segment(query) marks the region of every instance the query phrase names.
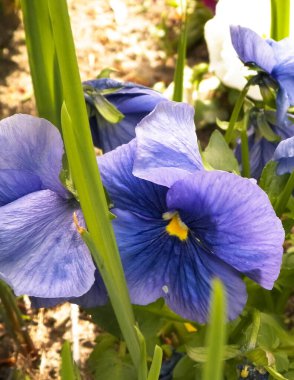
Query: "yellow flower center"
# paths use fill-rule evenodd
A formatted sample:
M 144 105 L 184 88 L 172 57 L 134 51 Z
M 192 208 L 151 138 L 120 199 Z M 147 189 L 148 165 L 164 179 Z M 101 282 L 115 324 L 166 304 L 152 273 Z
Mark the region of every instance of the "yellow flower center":
M 181 241 L 185 241 L 187 239 L 189 230 L 187 226 L 181 219 L 178 213 L 177 212 L 171 213 L 172 212 L 168 212 L 164 214 L 163 215 L 163 219 L 166 220 L 170 220 L 170 221 L 166 227 L 166 230 L 169 235 L 173 236 L 177 236 Z

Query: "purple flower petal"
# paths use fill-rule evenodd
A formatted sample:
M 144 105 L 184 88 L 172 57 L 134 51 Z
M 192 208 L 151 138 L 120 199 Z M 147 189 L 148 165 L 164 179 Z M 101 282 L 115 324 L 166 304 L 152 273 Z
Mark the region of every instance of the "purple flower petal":
M 280 142 L 274 153 L 273 160 L 278 162 L 277 171 L 278 175 L 281 175 L 287 173 L 291 173 L 294 169 L 294 137 L 292 137 Z
M 231 37 L 232 43 L 241 61 L 246 64 L 249 63 L 254 63 L 266 72 L 271 73 L 272 70 L 276 63 L 275 56 L 273 50 L 269 44 L 255 32 L 248 28 L 243 27 L 239 26 L 230 26 Z
M 106 289 L 102 279 L 100 275 L 96 269 L 95 274 L 95 281 L 89 291 L 83 295 L 79 297 L 61 298 L 46 298 L 30 297 L 32 307 L 37 308 L 49 308 L 68 301 L 68 302 L 72 303 L 77 304 L 84 308 L 90 308 L 94 307 L 101 306 L 107 303 L 108 299 Z
M 116 107 L 125 117 L 118 123 L 112 124 L 107 121 L 96 111 L 93 99 L 87 94 L 85 95 L 87 102 L 94 110 L 95 116 L 90 117 L 90 123 L 94 145 L 102 149 L 105 153 L 110 151 L 121 145 L 130 142 L 135 136 L 135 127 L 148 113 L 152 111 L 159 102 L 168 100 L 161 94 L 152 89 L 129 82 L 123 83 L 107 78 L 103 78 L 84 82 L 85 85 L 89 85 L 98 90 L 113 89 L 118 89 L 115 92 L 104 95 L 106 99 Z
M 43 189 L 49 189 L 57 193 L 61 196 L 66 197 L 68 193 L 59 180 L 59 175 L 62 165 L 63 145 L 61 137 L 57 129 L 51 123 L 46 120 L 26 115 L 18 114 L 0 121 L 0 171 L 5 170 L 14 170 L 23 172 L 24 186 L 26 186 L 31 177 L 26 180 L 24 176 L 27 172 L 30 176 L 39 177 Z
M 178 211 L 182 219 L 190 229 L 192 233 L 211 254 L 218 257 L 225 262 L 246 275 L 267 289 L 271 289 L 279 273 L 283 251 L 284 231 L 281 224 L 274 211 L 267 196 L 259 187 L 248 180 L 226 172 L 215 171 L 211 172 L 198 172 L 174 184 L 168 192 L 167 197 L 167 204 L 169 209 Z
M 142 215 L 151 216 L 157 216 L 161 217 L 166 208 L 165 199 L 167 188 L 159 186 L 147 181 L 135 177 L 132 172 L 136 147 L 136 141 L 135 139 L 128 144 L 120 147 L 102 156 L 98 157 L 98 163 L 103 183 L 113 202 L 115 208 L 118 208 L 141 213 Z
M 77 231 L 73 222 L 73 212 L 76 211 L 79 217 L 83 221 L 81 213 L 75 200 L 66 200 L 49 190 L 42 190 L 22 197 L 13 202 L 1 207 L 0 232 L 0 275 L 7 283 L 11 285 L 17 295 L 26 294 L 37 297 L 53 298 L 78 297 L 86 293 L 91 287 L 94 281 L 94 274 L 95 268 L 87 248 Z
M 0 207 L 17 199 L 25 195 L 30 193 L 41 189 L 42 184 L 39 177 L 27 171 L 13 170 L 0 170 Z
M 188 174 L 203 169 L 202 161 L 200 155 L 197 143 L 197 138 L 195 133 L 194 116 L 194 108 L 185 103 L 167 102 L 162 102 L 156 106 L 155 110 L 143 119 L 138 125 L 136 129 L 137 143 L 137 148 L 134 166 L 133 174 L 138 177 L 152 182 L 161 185 L 169 187 L 176 181 L 184 177 Z
M 290 105 L 289 95 L 285 90 L 284 88 L 280 87 L 278 91 L 276 100 L 277 114 L 277 122 L 280 124 L 282 124 L 285 119 L 287 115 L 287 111 Z
M 176 237 L 170 236 L 166 231 L 167 221 L 155 218 L 149 218 L 123 210 L 113 210 L 117 216 L 113 223 L 124 267 L 132 302 L 136 304 L 148 304 L 161 297 L 165 298 L 171 309 L 184 317 L 201 322 L 207 321 L 211 286 L 211 280 L 215 277 L 219 277 L 226 285 L 229 319 L 233 319 L 240 313 L 244 306 L 247 298 L 245 286 L 237 271 L 216 257 L 208 254 L 201 248 L 193 236 L 183 243 Z

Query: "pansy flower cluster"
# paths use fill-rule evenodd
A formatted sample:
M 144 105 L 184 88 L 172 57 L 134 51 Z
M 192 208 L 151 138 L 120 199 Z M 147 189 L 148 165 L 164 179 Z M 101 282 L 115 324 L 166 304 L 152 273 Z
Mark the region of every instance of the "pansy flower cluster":
M 149 304 L 162 296 L 171 309 L 184 317 L 200 322 L 207 321 L 212 278 L 218 277 L 224 283 L 227 295 L 229 320 L 238 317 L 247 300 L 246 288 L 242 276 L 246 275 L 266 289 L 271 289 L 278 275 L 281 262 L 284 233 L 280 220 L 276 216 L 267 196 L 254 181 L 226 172 L 204 170 L 197 143 L 194 122 L 194 109 L 186 104 L 163 101 L 136 126 L 134 139 L 97 159 L 103 182 L 113 202 L 113 225 L 127 281 L 132 302 L 136 304 Z M 60 183 L 59 174 L 62 164 L 63 146 L 61 136 L 55 127 L 45 120 L 24 115 L 17 115 L 0 121 L 0 275 L 14 290 L 17 295 L 27 294 L 33 298 L 36 306 L 48 306 L 67 300 L 87 306 L 103 304 L 107 299 L 105 288 L 85 245 L 75 228 L 72 215 L 75 211 L 83 224 L 82 214 L 77 201 Z

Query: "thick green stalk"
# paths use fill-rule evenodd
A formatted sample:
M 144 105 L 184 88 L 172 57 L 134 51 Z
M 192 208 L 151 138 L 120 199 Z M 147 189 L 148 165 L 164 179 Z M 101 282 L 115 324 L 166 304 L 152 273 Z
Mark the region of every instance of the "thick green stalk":
M 160 372 L 162 360 L 163 355 L 162 348 L 157 345 L 155 347 L 152 363 L 148 376 L 148 379 L 146 380 L 155 380 L 159 379 Z
M 69 342 L 65 341 L 62 347 L 61 354 L 61 368 L 60 372 L 61 380 L 81 380 L 79 370 L 76 364 L 73 359 L 72 355 L 71 346 Z
M 247 82 L 240 94 L 235 105 L 230 119 L 229 122 L 228 128 L 225 134 L 225 139 L 228 144 L 231 142 L 233 135 L 234 127 L 237 121 L 243 104 L 251 83 Z
M 226 303 L 224 287 L 220 280 L 217 279 L 213 280 L 210 307 L 210 318 L 206 338 L 206 345 L 208 350 L 206 363 L 204 364 L 203 373 L 203 380 L 220 380 L 222 379 L 224 359 L 224 355 L 226 339 Z
M 289 36 L 290 32 L 290 6 L 291 0 L 271 0 L 271 38 L 277 41 Z
M 56 59 L 56 54 L 53 40 L 51 24 L 48 6 L 48 0 L 21 0 L 21 4 L 23 15 L 24 25 L 26 37 L 26 42 L 28 53 L 31 73 L 38 112 L 39 116 L 45 118 L 50 121 L 60 129 L 60 112 L 62 101 L 62 97 L 60 76 Z
M 53 34 L 62 81 L 64 98 L 64 105 L 62 115 L 62 125 L 65 145 L 73 180 L 78 193 L 83 213 L 91 241 L 93 258 L 99 268 L 105 268 L 101 273 L 123 334 L 135 365 L 139 373 L 143 372 L 139 369 L 141 355 L 138 337 L 134 327 L 135 323 L 122 267 L 110 219 L 103 188 L 94 153 L 86 109 L 77 63 L 66 0 L 51 0 L 48 2 L 52 26 Z
M 248 136 L 247 131 L 248 119 L 249 115 L 247 112 L 244 117 L 243 123 L 243 127 L 241 133 L 241 147 L 242 167 L 242 173 L 243 177 L 251 178 L 250 177 L 250 162 L 249 153 Z
M 180 102 L 183 100 L 184 82 L 184 70 L 186 57 L 187 43 L 187 29 L 188 25 L 187 8 L 183 3 L 184 1 L 182 0 L 181 3 L 182 21 L 180 37 L 179 39 L 177 53 L 177 59 L 175 71 L 174 76 L 174 85 L 173 100 Z
M 8 285 L 7 285 L 2 281 L 0 279 L 0 300 L 3 305 L 5 313 L 9 322 L 11 329 L 11 331 L 14 335 L 20 347 L 26 351 L 27 354 L 35 350 L 34 345 L 27 330 L 19 309 L 17 305 L 15 297 L 12 292 Z
M 290 196 L 291 196 L 293 191 L 294 191 L 294 170 L 290 175 L 290 176 L 280 196 L 279 197 L 275 206 L 276 214 L 279 216 L 281 216 L 285 209 L 289 200 Z

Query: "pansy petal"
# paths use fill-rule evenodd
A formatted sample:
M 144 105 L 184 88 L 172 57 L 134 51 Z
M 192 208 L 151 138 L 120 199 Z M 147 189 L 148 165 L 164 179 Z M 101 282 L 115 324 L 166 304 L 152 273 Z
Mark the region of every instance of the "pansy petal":
M 207 254 L 192 237 L 182 249 L 180 254 L 173 257 L 169 264 L 169 280 L 167 283 L 168 292 L 165 296 L 167 303 L 175 312 L 189 319 L 202 323 L 207 322 L 209 313 L 209 305 L 211 293 L 211 286 L 213 278 L 219 278 L 225 286 L 228 315 L 229 320 L 235 319 L 241 312 L 246 304 L 247 298 L 246 287 L 238 272 L 227 264 L 215 256 Z M 184 243 L 178 242 L 178 245 Z
M 275 213 L 266 194 L 256 185 L 249 180 L 230 173 L 217 171 L 196 173 L 174 184 L 167 194 L 167 204 L 170 210 L 178 210 L 182 219 L 205 248 L 211 253 L 257 282 L 266 289 L 271 289 L 279 273 L 283 251 L 284 231 L 280 220 Z
M 276 62 L 276 61 L 272 47 L 262 38 L 256 33 L 252 30 L 248 28 L 239 26 L 230 26 L 231 37 L 232 43 L 241 61 L 246 64 L 249 63 L 253 63 L 270 74 Z
M 0 170 L 17 170 L 29 173 L 39 177 L 42 184 L 42 189 L 49 189 L 57 193 L 62 196 L 67 197 L 67 191 L 63 187 L 59 179 L 59 174 L 62 166 L 63 144 L 60 134 L 57 129 L 47 120 L 27 115 L 17 114 L 0 121 Z
M 260 137 L 262 138 L 257 138 L 250 148 L 250 172 L 252 177 L 258 179 L 259 179 L 263 169 L 267 162 L 271 160 L 272 158 L 277 144 L 269 141 L 264 138 Z
M 17 199 L 25 195 L 30 193 L 41 189 L 42 185 L 39 177 L 27 171 L 11 170 L 0 170 L 0 207 Z
M 182 178 L 187 175 L 203 168 L 202 162 L 198 148 L 194 122 L 194 108 L 189 105 L 184 103 L 168 102 L 163 102 L 158 104 L 154 110 L 140 122 L 136 128 L 137 144 L 137 150 L 134 165 L 133 174 L 138 177 L 152 182 L 161 185 L 169 187 L 177 180 Z
M 229 315 L 229 319 L 235 318 L 242 310 L 247 299 L 245 286 L 237 271 L 216 257 L 207 254 L 197 244 L 197 240 L 184 242 L 180 241 L 177 237 L 171 236 L 166 232 L 167 221 L 143 217 L 126 211 L 114 210 L 117 217 L 113 223 L 124 267 L 132 302 L 136 304 L 148 304 L 161 297 L 165 298 L 169 306 L 176 312 L 184 317 L 201 322 L 207 321 L 211 280 L 215 277 L 219 277 L 226 285 Z
M 272 47 L 273 52 L 275 56 L 276 61 L 280 63 L 284 63 L 290 60 L 293 60 L 294 54 L 294 47 L 293 40 L 290 38 L 285 38 L 279 41 L 276 41 L 272 39 L 267 39 L 267 43 Z
M 163 287 L 165 278 L 162 274 L 168 264 L 169 257 L 173 254 L 173 240 L 167 239 L 168 235 L 165 232 L 166 221 L 161 218 L 156 218 L 148 217 L 130 212 L 125 210 L 113 209 L 113 213 L 118 217 L 113 222 L 115 234 L 129 287 L 130 296 L 133 303 L 142 304 L 147 304 L 153 302 L 164 295 Z M 160 259 L 164 254 L 162 248 L 166 254 L 166 262 Z M 161 235 L 164 239 L 158 239 Z M 158 252 L 161 252 L 161 256 L 158 256 Z
M 0 275 L 14 290 L 16 295 L 27 294 L 31 296 L 49 298 L 78 297 L 86 293 L 91 287 L 94 281 L 94 274 L 95 268 L 87 248 L 76 230 L 73 220 L 73 212 L 77 212 L 79 219 L 83 220 L 75 200 L 65 200 L 50 190 L 41 190 L 27 195 L 1 207 L 0 232 Z
M 280 88 L 286 93 L 289 100 L 289 104 L 292 105 L 294 104 L 294 73 L 293 75 L 294 67 L 294 61 L 292 60 L 293 61 L 288 61 L 283 63 L 279 63 L 279 64 L 275 66 L 272 72 L 272 76 L 276 79 L 279 84 Z
M 107 303 L 108 299 L 106 289 L 102 279 L 98 271 L 96 269 L 95 274 L 95 281 L 90 290 L 83 295 L 79 297 L 63 298 L 48 298 L 30 297 L 32 307 L 37 308 L 49 308 L 68 301 L 68 302 L 72 303 L 77 304 L 84 308 L 90 308 L 94 307 L 101 306 Z
M 285 119 L 287 116 L 287 111 L 290 106 L 290 102 L 288 94 L 282 87 L 279 87 L 276 100 L 277 112 L 277 122 L 280 124 L 284 123 Z
M 277 173 L 280 175 L 287 173 L 291 173 L 294 169 L 294 137 L 292 137 L 285 140 L 281 141 L 275 151 L 273 158 L 273 160 L 278 162 Z
M 135 136 L 135 128 L 138 123 L 146 114 L 130 114 L 119 122 L 119 124 L 114 124 L 110 123 L 97 113 L 90 118 L 90 123 L 92 134 L 93 142 L 95 146 L 101 149 L 104 154 L 111 151 L 123 144 L 130 142 Z
M 118 123 L 113 124 L 104 119 L 96 110 L 93 98 L 86 93 L 85 96 L 87 103 L 94 108 L 94 115 L 90 117 L 90 121 L 91 129 L 94 145 L 102 149 L 104 153 L 108 152 L 123 144 L 128 143 L 131 139 L 135 137 L 135 127 L 147 114 L 153 110 L 158 103 L 164 100 L 167 101 L 160 92 L 129 82 L 122 83 L 108 78 L 103 78 L 84 82 L 85 85 L 89 85 L 98 90 L 107 90 L 116 89 L 116 91 L 104 94 L 105 98 L 119 110 L 125 117 Z
M 141 213 L 143 215 L 160 217 L 166 211 L 165 198 L 167 188 L 160 186 L 133 176 L 132 172 L 136 147 L 136 140 L 134 139 L 128 144 L 122 146 L 102 156 L 98 157 L 98 164 L 103 183 L 115 207 Z

